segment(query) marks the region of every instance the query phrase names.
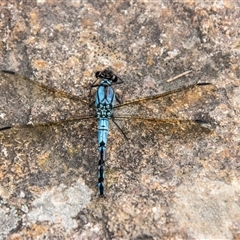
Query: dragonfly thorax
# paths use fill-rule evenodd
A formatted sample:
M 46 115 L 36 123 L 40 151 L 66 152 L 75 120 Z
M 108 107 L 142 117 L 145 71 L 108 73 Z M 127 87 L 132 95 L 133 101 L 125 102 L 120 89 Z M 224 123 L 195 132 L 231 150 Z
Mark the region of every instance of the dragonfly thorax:
M 96 111 L 97 109 L 97 116 L 98 120 L 100 118 L 110 118 L 112 114 L 112 104 L 104 103 L 99 103 L 97 106 Z
M 98 119 L 103 118 L 110 118 L 112 115 L 113 108 L 115 100 L 115 94 L 113 88 L 110 86 L 108 85 L 112 82 L 110 80 L 104 79 L 101 82 L 101 84 L 98 89 L 96 93 L 95 108 L 96 106 L 97 117 Z M 105 86 L 102 84 L 106 84 Z
M 111 86 L 112 82 L 112 81 L 107 79 L 103 79 L 100 84 L 102 86 Z

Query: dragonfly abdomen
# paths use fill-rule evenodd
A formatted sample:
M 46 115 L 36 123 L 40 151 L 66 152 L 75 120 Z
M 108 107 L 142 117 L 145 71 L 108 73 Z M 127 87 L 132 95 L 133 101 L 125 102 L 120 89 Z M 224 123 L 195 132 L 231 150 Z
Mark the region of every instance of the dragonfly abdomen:
M 99 196 L 103 196 L 103 197 L 105 196 L 104 181 L 104 175 L 105 165 L 104 167 L 105 162 L 106 150 L 104 150 L 103 147 L 99 153 L 99 157 L 98 172 L 98 186 Z
M 107 118 L 102 118 L 98 119 L 98 148 L 99 154 L 98 173 L 98 188 L 99 194 L 100 196 L 104 196 L 104 170 L 105 166 L 104 166 L 106 159 L 106 150 L 108 134 L 109 123 L 109 119 Z

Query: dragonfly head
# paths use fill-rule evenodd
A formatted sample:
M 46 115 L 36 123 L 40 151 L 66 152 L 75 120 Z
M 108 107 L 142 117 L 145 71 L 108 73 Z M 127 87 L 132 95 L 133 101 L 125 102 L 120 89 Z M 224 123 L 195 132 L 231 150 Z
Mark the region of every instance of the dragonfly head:
M 112 82 L 117 82 L 118 78 L 111 70 L 107 69 L 106 69 L 102 71 L 97 71 L 95 75 L 97 79 L 98 78 L 106 79 Z

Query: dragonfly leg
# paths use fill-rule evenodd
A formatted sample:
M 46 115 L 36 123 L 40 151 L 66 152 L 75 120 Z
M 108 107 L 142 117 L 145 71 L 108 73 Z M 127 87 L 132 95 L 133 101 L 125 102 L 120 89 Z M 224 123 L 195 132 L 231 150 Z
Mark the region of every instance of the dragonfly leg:
M 115 97 L 118 103 L 121 104 L 122 104 L 122 100 L 120 98 L 117 94 L 118 93 L 115 93 Z
M 119 131 L 123 134 L 124 138 L 128 141 L 129 140 L 126 135 L 117 123 L 117 121 L 116 123 L 113 116 L 112 118 L 111 118 L 114 124 L 118 127 Z
M 91 93 L 92 88 L 99 87 L 100 85 L 99 84 L 95 85 L 94 86 L 95 81 L 94 83 L 90 85 L 89 98 L 89 107 L 92 107 L 95 103 L 95 101 L 91 102 L 92 100 L 91 101 L 92 97 L 92 91 Z
M 90 108 L 94 106 L 95 105 L 95 101 L 91 101 L 93 102 L 88 101 L 91 102 L 89 104 L 89 106 Z

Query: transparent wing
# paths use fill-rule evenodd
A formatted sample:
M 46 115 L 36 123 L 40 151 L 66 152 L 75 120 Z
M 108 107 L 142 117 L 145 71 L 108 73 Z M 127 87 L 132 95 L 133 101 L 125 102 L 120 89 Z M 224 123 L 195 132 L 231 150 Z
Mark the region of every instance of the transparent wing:
M 176 137 L 178 136 L 190 135 L 199 135 L 203 133 L 209 133 L 214 129 L 214 124 L 209 114 L 219 103 L 218 92 L 216 86 L 209 84 L 195 84 L 183 88 L 143 98 L 131 100 L 116 106 L 114 110 L 114 120 L 121 120 L 119 124 L 124 133 L 127 133 L 127 137 L 139 134 L 147 134 L 147 131 L 156 133 L 158 131 L 166 136 L 174 133 Z
M 210 134 L 214 130 L 215 124 L 211 122 L 200 120 L 189 120 L 167 119 L 160 119 L 150 118 L 135 116 L 126 116 L 118 117 L 117 116 L 116 120 L 120 120 L 121 129 L 127 138 L 133 138 L 137 135 L 139 139 L 143 136 L 148 136 L 149 139 L 161 135 L 161 137 L 171 136 L 176 139 L 185 137 L 183 136 L 188 136 L 192 138 L 198 137 L 204 134 Z
M 127 101 L 121 104 L 117 105 L 114 109 L 114 118 L 120 117 L 124 115 L 132 116 L 143 118 L 166 119 L 173 118 L 191 120 L 201 119 L 204 120 L 210 111 L 216 107 L 219 102 L 218 98 L 218 94 L 216 86 L 209 84 L 196 84 L 178 89 L 164 93 L 159 94 L 143 98 L 136 99 Z
M 79 97 L 54 89 L 12 72 L 2 72 L 0 74 L 0 127 L 15 125 L 23 125 L 29 122 L 29 116 L 32 115 L 32 121 L 37 124 L 40 123 L 50 122 L 52 123 L 68 119 L 78 118 L 85 116 L 92 116 L 93 112 L 89 108 L 87 101 L 83 100 Z

